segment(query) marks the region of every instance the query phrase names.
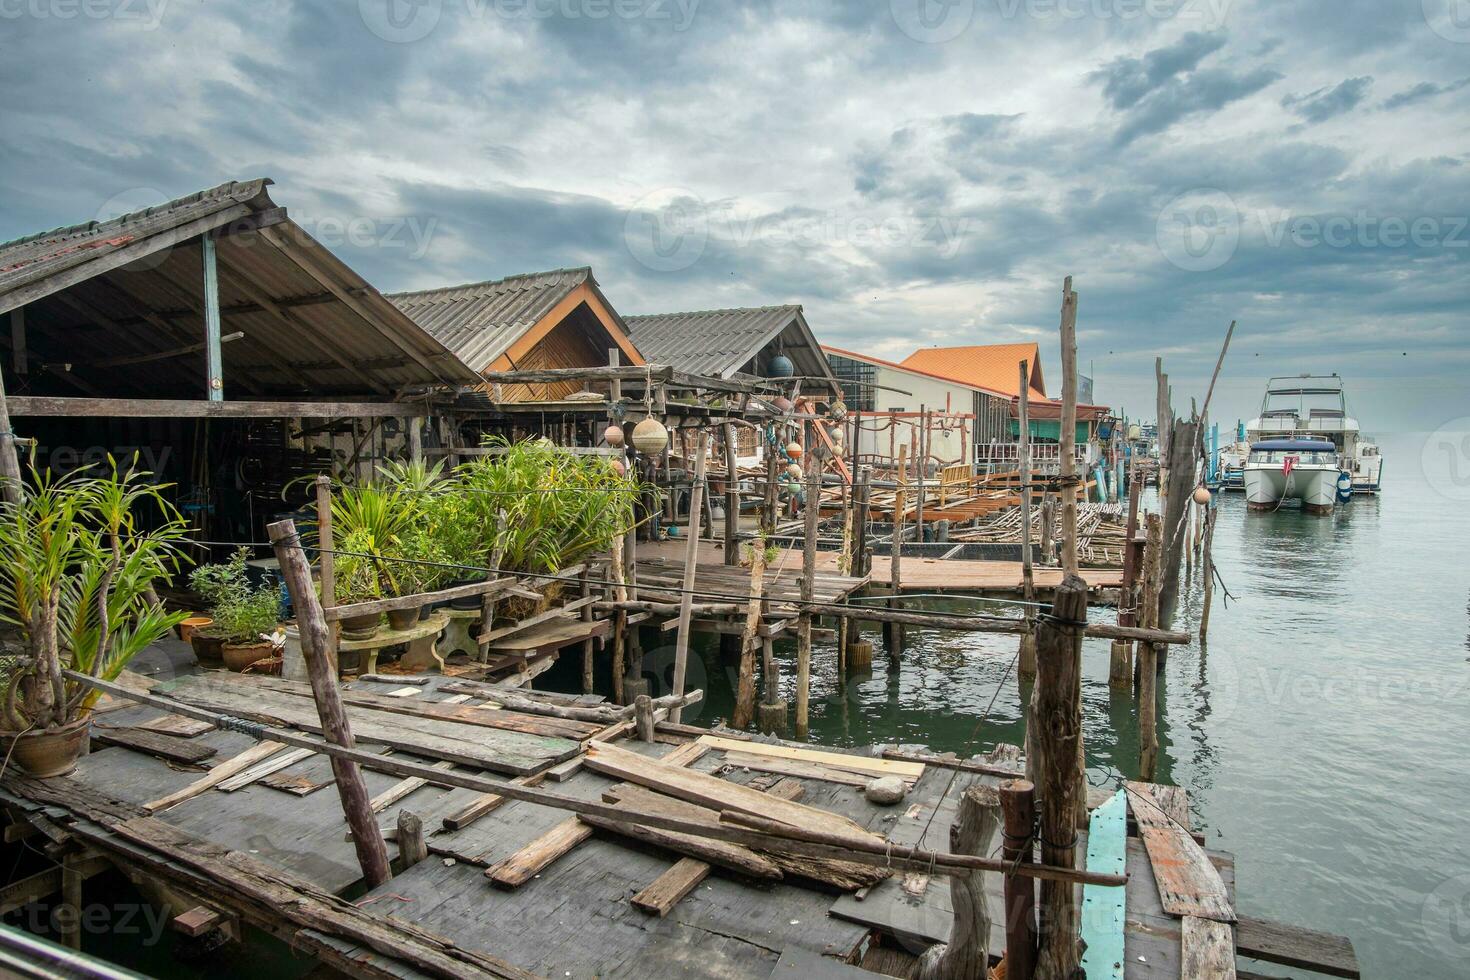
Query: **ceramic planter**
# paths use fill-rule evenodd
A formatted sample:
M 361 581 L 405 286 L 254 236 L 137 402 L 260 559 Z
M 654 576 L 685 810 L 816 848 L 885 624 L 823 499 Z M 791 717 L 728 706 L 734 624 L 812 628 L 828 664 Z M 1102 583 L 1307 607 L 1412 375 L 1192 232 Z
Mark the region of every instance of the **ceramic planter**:
M 44 778 L 66 775 L 75 768 L 77 760 L 88 744 L 91 719 L 88 715 L 66 725 L 47 731 L 33 731 L 20 734 L 0 734 L 0 745 L 13 763 L 32 776 Z

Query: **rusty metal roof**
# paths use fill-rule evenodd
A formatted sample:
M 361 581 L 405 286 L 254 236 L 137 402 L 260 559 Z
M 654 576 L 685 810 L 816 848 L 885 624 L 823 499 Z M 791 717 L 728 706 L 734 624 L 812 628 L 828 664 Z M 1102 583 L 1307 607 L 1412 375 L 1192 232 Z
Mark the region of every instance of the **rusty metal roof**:
M 267 194 L 268 178 L 227 184 L 119 218 L 63 228 L 0 245 L 0 312 L 23 308 L 29 356 L 18 389 L 38 393 L 201 397 L 204 393 L 202 237 L 215 240 L 222 333 L 244 335 L 222 347 L 226 396 L 375 394 L 389 396 L 414 386 L 474 383 L 476 375 L 278 208 Z
M 753 363 L 767 346 L 779 339 L 781 348 L 794 362 L 799 375 L 810 377 L 832 377 L 831 370 L 807 324 L 801 305 L 631 316 L 626 319 L 634 342 L 650 363 L 666 364 L 693 374 L 730 378 L 742 372 L 764 375 L 764 363 Z
M 527 331 L 536 325 L 574 290 L 587 283 L 596 289 L 596 281 L 589 266 L 510 276 L 504 279 L 388 295 L 388 299 L 465 363 L 484 370 Z

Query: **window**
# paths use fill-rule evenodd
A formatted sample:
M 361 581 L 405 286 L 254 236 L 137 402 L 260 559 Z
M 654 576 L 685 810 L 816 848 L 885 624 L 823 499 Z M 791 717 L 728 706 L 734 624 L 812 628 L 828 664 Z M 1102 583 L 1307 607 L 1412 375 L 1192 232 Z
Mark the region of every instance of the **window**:
M 875 390 L 872 386 L 875 380 L 876 367 L 869 363 L 829 353 L 827 357 L 833 373 L 841 384 L 843 399 L 850 409 L 867 412 L 873 411 Z

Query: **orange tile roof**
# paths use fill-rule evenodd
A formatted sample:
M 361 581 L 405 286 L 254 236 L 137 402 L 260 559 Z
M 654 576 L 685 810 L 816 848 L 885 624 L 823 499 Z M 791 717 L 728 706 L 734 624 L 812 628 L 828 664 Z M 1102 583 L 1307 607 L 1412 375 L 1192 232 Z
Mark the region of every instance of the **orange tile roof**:
M 1019 396 L 1018 366 L 1023 359 L 1030 363 L 1030 388 L 1037 394 L 1045 398 L 1045 388 L 1037 342 L 1016 344 L 931 348 L 920 349 L 902 362 L 903 366 L 927 372 L 939 373 L 971 385 L 1000 391 L 1013 396 Z

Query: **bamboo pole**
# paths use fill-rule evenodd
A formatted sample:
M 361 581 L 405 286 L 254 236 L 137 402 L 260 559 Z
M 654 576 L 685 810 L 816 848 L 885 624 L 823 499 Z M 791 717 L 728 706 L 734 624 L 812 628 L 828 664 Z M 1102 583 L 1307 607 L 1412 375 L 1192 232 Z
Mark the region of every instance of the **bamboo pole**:
M 803 610 L 798 619 L 795 735 L 799 739 L 806 739 L 809 733 L 809 708 L 812 625 L 812 616 L 805 606 L 813 601 L 820 502 L 821 478 L 813 453 L 807 455 L 806 464 L 803 552 L 803 561 L 800 586 Z
M 691 628 L 691 609 L 699 549 L 699 527 L 705 494 L 707 446 L 705 437 L 701 433 L 696 460 L 691 495 L 689 524 L 677 631 L 672 694 L 677 697 L 684 693 Z M 675 707 L 670 713 L 670 720 L 675 723 L 681 722 L 682 707 Z
M 288 519 L 270 524 L 267 529 L 296 611 L 303 652 L 324 738 L 335 745 L 349 749 L 355 747 L 347 715 L 338 690 L 336 674 L 326 654 L 330 649 L 330 633 L 312 583 L 311 575 L 294 522 Z M 377 887 L 391 877 L 385 846 L 371 808 L 371 802 L 356 761 L 333 755 L 332 768 L 345 816 L 353 834 L 355 850 L 368 888 Z

